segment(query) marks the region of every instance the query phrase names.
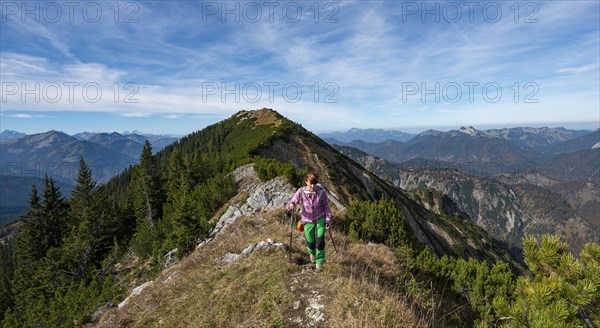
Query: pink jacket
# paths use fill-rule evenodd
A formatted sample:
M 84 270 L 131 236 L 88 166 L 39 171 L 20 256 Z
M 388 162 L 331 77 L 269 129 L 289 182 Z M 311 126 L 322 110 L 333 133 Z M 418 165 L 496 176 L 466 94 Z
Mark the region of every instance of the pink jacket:
M 301 222 L 314 222 L 326 215 L 326 224 L 330 224 L 331 218 L 331 213 L 329 205 L 328 195 L 326 189 L 319 185 L 316 185 L 314 193 L 310 193 L 306 187 L 299 188 L 292 199 L 287 205 L 292 205 L 294 206 L 299 203 L 302 203 L 302 211 L 301 215 L 302 217 Z

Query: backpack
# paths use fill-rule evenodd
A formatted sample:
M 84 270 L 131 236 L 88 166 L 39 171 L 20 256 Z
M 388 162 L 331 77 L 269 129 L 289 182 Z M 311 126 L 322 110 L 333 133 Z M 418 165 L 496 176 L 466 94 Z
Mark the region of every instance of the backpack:
M 321 197 L 322 193 L 326 190 L 325 187 L 318 183 L 317 184 L 318 189 L 316 192 L 318 198 L 322 203 L 322 199 Z M 303 205 L 304 201 L 304 196 L 305 198 L 303 187 L 300 187 L 301 191 L 301 202 Z

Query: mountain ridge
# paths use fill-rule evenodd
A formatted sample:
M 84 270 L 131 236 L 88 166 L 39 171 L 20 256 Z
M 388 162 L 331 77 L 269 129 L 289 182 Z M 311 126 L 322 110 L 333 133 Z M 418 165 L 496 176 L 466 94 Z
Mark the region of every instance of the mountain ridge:
M 343 142 L 350 142 L 356 140 L 361 140 L 369 142 L 380 142 L 388 140 L 394 140 L 402 142 L 407 141 L 415 135 L 398 130 L 375 129 L 371 128 L 367 129 L 352 128 L 344 132 L 339 132 L 317 133 L 318 136 L 324 139 L 336 139 Z
M 366 322 L 387 327 L 402 322 L 415 326 L 469 325 L 480 319 L 494 323 L 504 312 L 489 314 L 489 309 L 504 311 L 490 302 L 514 296 L 516 273 L 526 269 L 516 261 L 484 230 L 473 223 L 449 199 L 438 192 L 407 193 L 378 177 L 307 130 L 270 109 L 239 112 L 227 119 L 191 134 L 153 154 L 149 144 L 145 144 L 140 161 L 91 193 L 93 202 L 86 206 L 83 197 L 75 197 L 65 216 L 57 216 L 56 221 L 74 234 L 59 234 L 47 246 L 50 251 L 28 267 L 24 256 L 18 257 L 16 274 L 31 285 L 18 285 L 14 307 L 9 302 L 4 323 L 10 325 L 96 324 L 102 326 L 196 325 L 201 326 L 364 326 Z M 294 238 L 293 221 L 288 220 L 282 207 L 302 182 L 306 170 L 316 170 L 330 195 L 334 221 L 330 236 L 338 246 L 329 245 L 326 271 L 314 276 L 301 238 Z M 18 256 L 38 235 L 37 214 L 53 213 L 53 206 L 29 212 L 16 241 Z M 82 162 L 77 190 L 94 189 L 87 166 Z M 52 196 L 51 181 L 44 188 L 44 202 Z M 28 270 L 35 272 L 36 281 L 28 280 Z M 47 293 L 47 302 L 30 302 L 43 297 Z M 0 295 L 5 296 L 5 284 L 0 284 Z
M 591 217 L 586 216 L 586 207 L 595 208 L 600 204 L 583 201 L 580 205 L 574 198 L 566 205 L 568 192 L 560 196 L 553 190 L 543 185 L 536 185 L 519 179 L 511 180 L 511 176 L 506 173 L 502 179 L 506 184 L 491 177 L 481 177 L 466 174 L 453 168 L 432 168 L 390 163 L 385 160 L 343 145 L 339 150 L 354 159 L 373 172 L 397 186 L 410 191 L 426 189 L 438 190 L 452 199 L 461 211 L 465 212 L 475 223 L 483 228 L 493 236 L 507 243 L 509 248 L 518 247 L 524 235 L 534 233 L 549 232 L 558 234 L 572 245 L 576 254 L 586 241 L 599 242 L 600 236 L 593 232 L 597 226 L 589 223 Z M 549 209 L 552 198 L 561 200 L 556 210 Z M 559 228 L 567 222 L 571 222 L 571 228 L 567 229 Z M 585 212 L 580 215 L 573 206 L 578 206 Z M 527 196 L 535 191 L 533 198 Z M 591 189 L 592 196 L 596 189 Z M 569 229 L 576 231 L 573 235 Z

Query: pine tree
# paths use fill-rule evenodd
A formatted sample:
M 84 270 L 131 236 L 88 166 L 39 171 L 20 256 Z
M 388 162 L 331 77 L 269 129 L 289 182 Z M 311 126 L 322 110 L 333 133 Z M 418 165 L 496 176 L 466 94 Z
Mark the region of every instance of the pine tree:
M 152 149 L 150 143 L 146 140 L 140 159 L 140 163 L 136 168 L 132 183 L 135 195 L 135 204 L 136 216 L 140 221 L 144 221 L 149 228 L 153 227 L 155 221 L 159 219 L 159 211 L 161 203 L 160 198 L 160 186 L 158 180 L 158 173 L 153 162 L 152 155 Z
M 33 184 L 28 202 L 29 208 L 21 219 L 22 226 L 21 224 L 20 232 L 16 239 L 16 244 L 17 260 L 23 262 L 25 266 L 44 257 L 47 250 L 47 248 L 44 243 L 44 219 L 43 212 L 36 186 Z
M 130 187 L 130 191 L 132 194 L 132 203 L 136 218 L 136 231 L 132 241 L 132 246 L 138 255 L 145 257 L 151 254 L 156 247 L 153 245 L 160 244 L 161 235 L 154 223 L 161 219 L 162 199 L 162 192 L 158 178 L 158 173 L 153 162 L 151 144 L 146 141 L 140 157 L 140 164 L 134 169 L 134 173 Z
M 15 240 L 14 258 L 15 268 L 14 278 L 12 286 L 14 295 L 19 295 L 25 292 L 35 285 L 35 281 L 31 279 L 51 246 L 50 240 L 48 236 L 50 228 L 46 213 L 49 203 L 44 200 L 44 205 L 42 205 L 42 201 L 38 195 L 36 186 L 32 184 L 32 188 L 29 201 L 28 200 L 29 208 L 21 219 L 21 226 L 20 231 Z M 44 194 L 51 198 L 53 194 L 50 182 L 46 176 Z
M 174 203 L 176 196 L 180 189 L 180 175 L 182 175 L 185 168 L 184 167 L 183 162 L 176 147 L 172 152 L 167 171 L 167 202 Z
M 89 167 L 82 157 L 80 159 L 78 173 L 75 186 L 71 192 L 70 205 L 70 212 L 75 224 L 78 224 L 85 209 L 91 207 L 92 196 L 96 190 L 96 183 L 92 177 L 92 173 Z
M 113 239 L 117 229 L 117 223 L 115 211 L 112 207 L 108 200 L 105 187 L 101 186 L 91 195 L 89 205 L 85 208 L 83 208 L 79 225 L 74 228 L 58 252 L 54 261 L 63 273 L 65 273 L 65 280 L 69 283 L 83 281 L 90 282 L 93 272 L 99 269 L 102 261 L 110 252 L 113 245 Z
M 12 244 L 10 240 L 6 241 L 0 241 L 0 322 L 3 320 L 4 314 L 13 304 L 13 297 L 11 287 L 11 282 L 13 278 L 14 272 L 14 261 L 12 251 Z
M 71 205 L 71 216 L 78 217 L 76 229 L 72 235 L 76 236 L 91 248 L 91 254 L 90 261 L 93 263 L 99 263 L 112 245 L 114 235 L 117 229 L 116 224 L 116 212 L 113 205 L 109 202 L 105 186 L 97 187 L 97 183 L 93 180 L 91 171 L 83 159 L 80 162 L 77 183 L 72 192 Z
M 63 237 L 66 231 L 66 218 L 68 214 L 68 205 L 62 197 L 60 191 L 54 184 L 54 180 L 46 176 L 44 182 L 43 200 L 38 197 L 36 186 L 32 187 L 31 195 L 28 203 L 30 207 L 21 220 L 21 229 L 15 240 L 14 259 L 15 266 L 14 273 L 14 278 L 11 286 L 15 303 L 10 320 L 21 320 L 23 315 L 30 309 L 33 303 L 37 304 L 37 300 L 52 293 L 56 285 L 54 278 L 56 271 L 52 271 L 48 266 L 48 261 L 46 257 L 52 249 L 58 249 L 62 242 Z M 41 312 L 40 308 L 32 313 Z
M 580 327 L 584 326 L 591 327 L 600 325 L 600 246 L 590 243 L 586 244 L 580 255 L 581 261 L 568 252 L 568 246 L 557 237 L 544 235 L 539 243 L 534 236 L 525 237 L 523 241 L 525 260 L 534 277 L 521 276 L 517 281 L 516 298 L 515 302 L 509 302 L 503 298 L 494 299 L 494 306 L 504 321 L 508 321 L 503 326 L 510 327 Z
M 58 187 L 55 186 L 54 180 L 46 175 L 44 179 L 44 185 L 42 211 L 43 219 L 42 231 L 43 233 L 43 248 L 44 252 L 53 247 L 59 246 L 62 240 L 63 235 L 67 232 L 67 217 L 69 208 L 68 204 L 64 199 Z
M 179 189 L 174 198 L 173 229 L 174 241 L 183 254 L 192 247 L 196 238 L 200 236 L 203 225 L 200 218 L 196 214 L 196 209 L 193 202 L 191 189 L 189 185 L 189 178 L 185 171 L 179 176 Z
M 349 219 L 349 237 L 356 239 L 385 243 L 392 247 L 400 246 L 406 238 L 404 230 L 404 218 L 401 212 L 397 207 L 394 201 L 382 199 L 378 201 L 357 201 L 352 203 L 348 210 L 347 215 Z

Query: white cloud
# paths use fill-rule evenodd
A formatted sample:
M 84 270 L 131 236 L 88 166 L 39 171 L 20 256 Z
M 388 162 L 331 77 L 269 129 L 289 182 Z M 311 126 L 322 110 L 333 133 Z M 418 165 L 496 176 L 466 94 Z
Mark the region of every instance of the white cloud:
M 538 24 L 515 23 L 509 8 L 499 23 L 467 23 L 465 11 L 462 23 L 447 25 L 439 24 L 401 23 L 400 7 L 387 2 L 367 2 L 351 1 L 340 3 L 336 24 L 312 23 L 307 19 L 293 25 L 280 20 L 275 23 L 202 24 L 198 20 L 197 9 L 193 4 L 182 2 L 140 4 L 140 24 L 105 24 L 97 26 L 99 33 L 85 43 L 89 48 L 76 51 L 82 41 L 67 30 L 59 31 L 50 26 L 27 25 L 25 32 L 41 36 L 70 61 L 13 52 L 2 52 L 2 81 L 46 84 L 51 83 L 80 82 L 71 102 L 63 85 L 62 99 L 50 103 L 43 94 L 39 103 L 28 101 L 24 103 L 18 94 L 3 105 L 3 110 L 115 112 L 127 117 L 142 117 L 157 115 L 170 119 L 193 116 L 203 119 L 211 115 L 223 117 L 242 109 L 270 107 L 307 125 L 382 124 L 398 119 L 409 125 L 422 125 L 449 120 L 488 123 L 498 120 L 528 121 L 537 118 L 560 120 L 570 119 L 587 120 L 596 119 L 598 92 L 598 70 L 599 32 L 585 26 L 598 17 L 592 11 L 599 5 L 593 2 L 582 2 L 577 6 L 561 1 L 539 3 Z M 539 97 L 543 104 L 529 107 L 507 102 L 493 106 L 479 100 L 472 104 L 402 102 L 402 82 L 448 83 L 479 82 L 497 82 L 507 87 L 515 83 L 535 82 L 540 86 Z M 226 83 L 230 88 L 234 83 L 295 82 L 303 85 L 303 99 L 295 104 L 285 100 L 279 89 L 271 102 L 264 88 L 262 101 L 234 101 L 230 94 L 224 103 L 220 93 L 203 97 L 202 82 Z M 89 101 L 95 94 L 82 95 L 82 85 L 89 82 L 99 83 L 103 96 L 96 102 Z M 324 97 L 332 91 L 323 87 L 326 82 L 336 82 L 338 103 L 323 103 Z M 314 91 L 308 87 L 319 82 L 319 101 L 313 101 Z M 77 58 L 82 50 L 90 60 L 84 63 Z M 452 112 L 452 118 L 439 116 L 442 111 Z M 134 82 L 133 87 L 125 90 L 126 82 Z M 567 31 L 586 31 L 583 35 Z M 87 32 L 94 27 L 87 24 Z
M 148 117 L 152 115 L 152 113 L 144 112 L 119 112 L 118 114 L 123 117 L 132 117 L 137 118 Z
M 24 119 L 33 118 L 35 117 L 33 115 L 25 114 L 16 114 L 14 115 L 9 115 L 10 117 L 17 118 L 26 118 Z

